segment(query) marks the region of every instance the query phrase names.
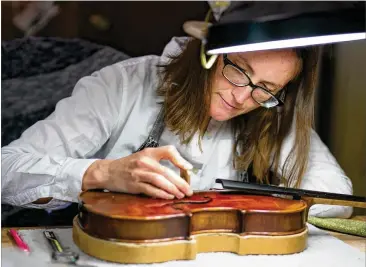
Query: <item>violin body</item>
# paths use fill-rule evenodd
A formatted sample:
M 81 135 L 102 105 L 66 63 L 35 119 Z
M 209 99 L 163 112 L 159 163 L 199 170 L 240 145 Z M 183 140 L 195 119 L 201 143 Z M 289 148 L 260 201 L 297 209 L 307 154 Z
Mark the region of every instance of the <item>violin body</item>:
M 151 263 L 175 260 L 185 260 L 194 259 L 198 253 L 209 252 L 232 252 L 240 255 L 251 254 L 290 254 L 300 252 L 306 248 L 307 238 L 307 229 L 306 225 L 308 208 L 307 202 L 303 200 L 293 200 L 269 196 L 226 191 L 211 191 L 194 193 L 191 197 L 170 200 L 156 199 L 147 196 L 98 191 L 86 191 L 79 195 L 80 202 L 78 215 L 74 218 L 73 233 L 74 242 L 78 245 L 81 250 L 90 255 L 104 260 L 122 263 Z

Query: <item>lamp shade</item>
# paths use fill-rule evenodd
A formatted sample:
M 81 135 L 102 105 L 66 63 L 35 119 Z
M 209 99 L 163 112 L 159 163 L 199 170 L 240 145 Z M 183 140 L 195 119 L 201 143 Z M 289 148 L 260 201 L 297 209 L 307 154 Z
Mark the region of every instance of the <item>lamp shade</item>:
M 284 14 L 276 16 L 267 16 L 267 18 L 244 20 L 240 19 L 227 22 L 221 22 L 211 25 L 208 29 L 205 41 L 206 45 L 206 53 L 210 55 L 218 54 L 284 48 L 324 44 L 366 39 L 365 26 L 365 10 L 363 5 L 363 8 L 355 8 L 339 9 L 327 11 L 317 11 L 298 13 L 293 15 L 289 14 Z

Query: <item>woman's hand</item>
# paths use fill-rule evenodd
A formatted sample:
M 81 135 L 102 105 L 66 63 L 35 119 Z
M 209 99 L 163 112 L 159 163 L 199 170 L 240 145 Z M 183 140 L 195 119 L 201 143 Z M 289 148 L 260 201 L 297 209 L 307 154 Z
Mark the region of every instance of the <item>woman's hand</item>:
M 170 169 L 160 164 L 159 161 L 164 159 L 169 160 L 178 168 L 188 170 L 192 168 L 191 164 L 181 157 L 179 153 L 174 146 L 166 146 L 155 148 L 146 148 L 129 156 L 115 160 L 97 160 L 88 168 L 83 177 L 82 188 L 84 190 L 99 188 L 106 189 L 112 191 L 124 192 L 134 194 L 143 193 L 150 196 L 164 199 L 181 198 L 192 195 L 192 191 L 189 184 L 177 174 Z

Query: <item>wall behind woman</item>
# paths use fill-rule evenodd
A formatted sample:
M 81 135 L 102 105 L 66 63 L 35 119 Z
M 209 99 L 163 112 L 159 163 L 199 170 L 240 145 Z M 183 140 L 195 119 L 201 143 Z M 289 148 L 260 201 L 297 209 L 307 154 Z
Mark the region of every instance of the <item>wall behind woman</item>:
M 47 36 L 67 38 L 82 38 L 100 44 L 110 46 L 131 56 L 140 56 L 150 54 L 160 54 L 165 46 L 173 36 L 180 36 L 185 35 L 182 27 L 184 22 L 190 20 L 204 20 L 209 7 L 207 1 L 56 1 L 55 3 L 59 8 L 59 13 L 48 22 L 40 31 L 35 34 L 38 36 Z M 12 5 L 1 2 L 2 12 L 2 25 L 2 40 L 10 40 L 16 38 L 22 37 L 23 34 L 11 21 L 19 10 Z
M 335 63 L 334 68 L 333 91 L 333 97 L 330 120 L 331 124 L 329 136 L 330 148 L 347 175 L 351 178 L 354 184 L 354 195 L 366 196 L 366 70 L 366 40 L 339 44 L 335 46 L 334 53 Z M 365 210 L 355 209 L 355 214 L 365 214 Z

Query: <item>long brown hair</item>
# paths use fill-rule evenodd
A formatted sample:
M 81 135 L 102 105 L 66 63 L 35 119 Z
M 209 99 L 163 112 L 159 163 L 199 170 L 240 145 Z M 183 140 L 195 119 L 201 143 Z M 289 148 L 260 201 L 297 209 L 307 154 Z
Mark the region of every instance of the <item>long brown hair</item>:
M 273 183 L 274 179 L 270 179 L 273 169 L 275 176 L 288 186 L 298 187 L 306 170 L 310 145 L 310 137 L 314 119 L 314 93 L 317 79 L 319 51 L 318 47 L 296 48 L 296 52 L 301 61 L 302 66 L 298 76 L 285 87 L 286 96 L 283 109 L 280 114 L 276 108 L 269 109 L 258 108 L 248 113 L 236 117 L 231 120 L 232 129 L 235 139 L 233 167 L 239 170 L 247 170 L 250 165 L 253 170 L 253 174 L 260 183 Z M 200 61 L 200 40 L 192 39 L 186 45 L 182 52 L 177 55 L 171 55 L 169 63 L 161 66 L 162 81 L 157 91 L 158 95 L 164 96 L 165 114 L 165 124 L 173 132 L 179 135 L 183 143 L 189 142 L 195 133 L 199 133 L 199 141 L 203 137 L 210 119 L 209 112 L 211 97 L 211 80 L 215 72 L 216 64 L 209 70 L 202 68 Z M 280 162 L 282 144 L 285 138 L 290 132 L 292 126 L 295 125 L 295 133 L 293 146 L 281 170 L 277 173 Z

